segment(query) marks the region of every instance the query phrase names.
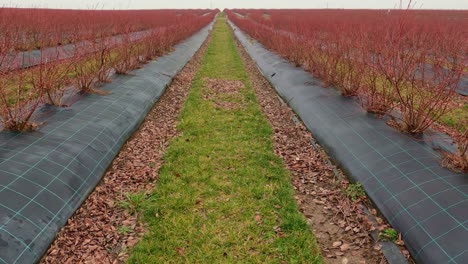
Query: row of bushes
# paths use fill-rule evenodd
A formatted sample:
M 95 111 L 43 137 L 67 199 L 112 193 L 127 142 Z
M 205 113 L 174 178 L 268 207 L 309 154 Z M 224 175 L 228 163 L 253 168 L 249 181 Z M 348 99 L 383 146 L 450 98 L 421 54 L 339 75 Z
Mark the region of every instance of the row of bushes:
M 15 36 L 15 45 L 11 47 L 12 51 L 28 51 L 48 47 L 67 44 L 82 40 L 92 40 L 98 37 L 119 35 L 128 32 L 136 32 L 178 23 L 184 20 L 189 20 L 207 14 L 211 10 L 72 10 L 50 9 L 6 8 L 0 8 L 0 38 Z
M 442 15 L 429 11 L 397 10 L 386 11 L 376 10 L 228 10 L 229 19 L 255 39 L 286 58 L 309 71 L 326 85 L 335 87 L 345 96 L 358 96 L 363 107 L 369 112 L 391 116 L 397 121 L 394 125 L 402 131 L 414 134 L 423 132 L 451 110 L 461 76 L 468 70 L 467 62 L 468 46 L 468 11 L 441 11 Z M 456 132 L 452 135 L 458 143 L 458 163 L 467 170 L 468 166 L 468 120 L 458 120 Z
M 105 37 L 105 28 L 94 33 L 98 38 L 75 44 L 70 50 L 71 54 L 65 55 L 66 59 L 62 59 L 64 50 L 59 47 L 55 47 L 56 53 L 51 53 L 49 48 L 47 53 L 41 49 L 40 63 L 34 67 L 18 70 L 12 70 L 11 64 L 18 63 L 9 52 L 17 44 L 13 41 L 3 41 L 0 56 L 0 85 L 0 128 L 16 131 L 22 131 L 34 129 L 36 125 L 31 120 L 36 109 L 44 104 L 49 104 L 63 107 L 68 106 L 63 103 L 64 93 L 69 90 L 76 89 L 83 93 L 106 93 L 94 89 L 97 83 L 109 82 L 110 73 L 125 74 L 134 69 L 138 68 L 140 64 L 145 63 L 167 52 L 173 45 L 190 36 L 212 21 L 216 12 L 211 12 L 210 15 L 188 17 L 175 23 L 168 22 L 168 24 L 147 30 L 146 33 L 137 38 L 133 37 L 132 32 L 133 28 L 126 28 L 123 32 L 122 37 L 118 39 Z M 14 40 L 16 36 L 10 36 L 4 39 Z

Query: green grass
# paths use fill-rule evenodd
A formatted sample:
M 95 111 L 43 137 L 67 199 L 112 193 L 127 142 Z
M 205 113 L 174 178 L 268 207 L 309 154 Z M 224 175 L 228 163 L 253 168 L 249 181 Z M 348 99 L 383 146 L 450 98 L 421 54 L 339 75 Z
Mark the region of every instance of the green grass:
M 361 184 L 362 183 L 357 183 L 353 184 L 349 184 L 347 188 L 344 190 L 343 191 L 344 194 L 349 197 L 352 201 L 356 201 L 361 197 L 366 195 L 365 191 Z
M 117 231 L 123 234 L 127 234 L 133 231 L 133 229 L 129 226 L 121 226 L 117 228 Z
M 457 128 L 459 131 L 463 132 L 467 130 L 468 128 L 468 124 L 466 124 L 466 120 L 468 120 L 468 103 L 465 103 L 464 106 L 458 108 L 452 109 L 452 110 L 441 117 L 441 122 L 451 127 Z
M 131 252 L 129 263 L 323 263 L 319 249 L 306 221 L 297 208 L 288 172 L 283 166 L 281 159 L 274 155 L 271 138 L 272 130 L 260 109 L 225 19 L 221 17 L 217 21 L 213 34 L 213 38 L 205 54 L 201 67 L 194 80 L 191 91 L 182 111 L 178 128 L 182 135 L 173 140 L 165 155 L 165 163 L 160 172 L 160 179 L 154 191 L 140 206 L 142 220 L 149 224 L 149 231 Z M 235 109 L 216 108 L 210 101 L 203 99 L 205 78 L 241 80 L 246 87 L 241 90 L 242 107 Z
M 380 233 L 380 239 L 384 241 L 390 241 L 394 242 L 398 240 L 398 232 L 395 230 L 391 228 L 389 228 L 382 230 Z

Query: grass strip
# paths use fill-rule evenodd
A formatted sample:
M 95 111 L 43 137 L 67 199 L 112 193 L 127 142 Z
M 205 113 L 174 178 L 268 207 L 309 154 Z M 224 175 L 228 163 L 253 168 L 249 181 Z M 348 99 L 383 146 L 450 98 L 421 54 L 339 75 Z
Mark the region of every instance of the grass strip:
M 138 210 L 149 227 L 148 233 L 131 252 L 129 263 L 322 263 L 320 251 L 303 215 L 298 211 L 289 175 L 282 162 L 273 152 L 271 127 L 261 111 L 224 16 L 219 17 L 214 28 L 211 41 L 182 112 L 178 129 L 182 134 L 172 142 L 166 153 L 159 180 L 153 193 L 138 205 Z M 215 79 L 224 82 L 235 81 L 243 83 L 237 92 L 214 95 L 206 86 Z M 221 107 L 224 105 L 233 105 L 238 107 Z

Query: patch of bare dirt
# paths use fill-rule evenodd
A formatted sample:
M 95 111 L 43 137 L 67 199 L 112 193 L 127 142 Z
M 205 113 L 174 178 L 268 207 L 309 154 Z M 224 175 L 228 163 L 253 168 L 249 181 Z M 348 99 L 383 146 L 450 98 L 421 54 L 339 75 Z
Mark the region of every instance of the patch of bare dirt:
M 204 53 L 211 38 L 209 38 L 182 71 L 175 77 L 172 83 L 152 109 L 139 129 L 125 145 L 115 159 L 100 183 L 62 229 L 40 263 L 57 263 L 70 264 L 74 263 L 105 264 L 112 264 L 123 263 L 128 256 L 126 249 L 133 247 L 145 231 L 145 227 L 137 221 L 137 217 L 132 215 L 118 204 L 125 199 L 125 193 L 148 192 L 152 191 L 158 178 L 158 171 L 163 162 L 162 158 L 171 139 L 177 136 L 176 121 L 187 95 L 193 79 L 199 67 Z
M 241 89 L 244 89 L 245 87 L 242 81 L 236 80 L 213 79 L 207 78 L 203 78 L 204 86 L 204 91 L 203 98 L 212 102 L 215 107 L 220 108 L 234 110 L 239 109 L 243 104 L 242 100 L 243 98 L 240 93 Z
M 329 162 L 327 154 L 317 146 L 316 149 L 310 142 L 314 138 L 301 121 L 293 120 L 294 112 L 279 100 L 276 92 L 260 72 L 251 58 L 245 51 L 241 44 L 236 40 L 237 46 L 253 86 L 262 109 L 273 128 L 274 133 L 273 137 L 275 153 L 283 159 L 292 176 L 293 185 L 296 191 L 296 200 L 301 211 L 308 220 L 321 248 L 322 253 L 327 263 L 337 263 L 341 264 L 352 263 L 387 263 L 380 246 L 370 235 L 372 231 L 389 227 L 383 220 L 377 217 L 378 224 L 374 225 L 363 211 L 362 204 L 370 205 L 365 196 L 358 197 L 354 202 L 343 192 L 350 185 L 345 176 Z M 372 210 L 373 215 L 377 214 L 377 210 Z M 404 252 L 409 258 L 409 252 Z

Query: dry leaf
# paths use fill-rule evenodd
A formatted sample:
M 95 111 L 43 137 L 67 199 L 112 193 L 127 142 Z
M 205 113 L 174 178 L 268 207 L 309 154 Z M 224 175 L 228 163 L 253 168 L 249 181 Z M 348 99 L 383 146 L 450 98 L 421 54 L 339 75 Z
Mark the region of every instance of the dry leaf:
M 340 246 L 340 250 L 343 251 L 347 251 L 349 249 L 350 245 L 348 244 L 344 244 Z
M 185 254 L 184 253 L 184 248 L 179 247 L 175 249 L 177 250 L 176 251 L 181 255 Z
M 341 241 L 337 241 L 333 243 L 332 246 L 332 247 L 336 248 L 341 246 L 342 244 L 342 242 Z

